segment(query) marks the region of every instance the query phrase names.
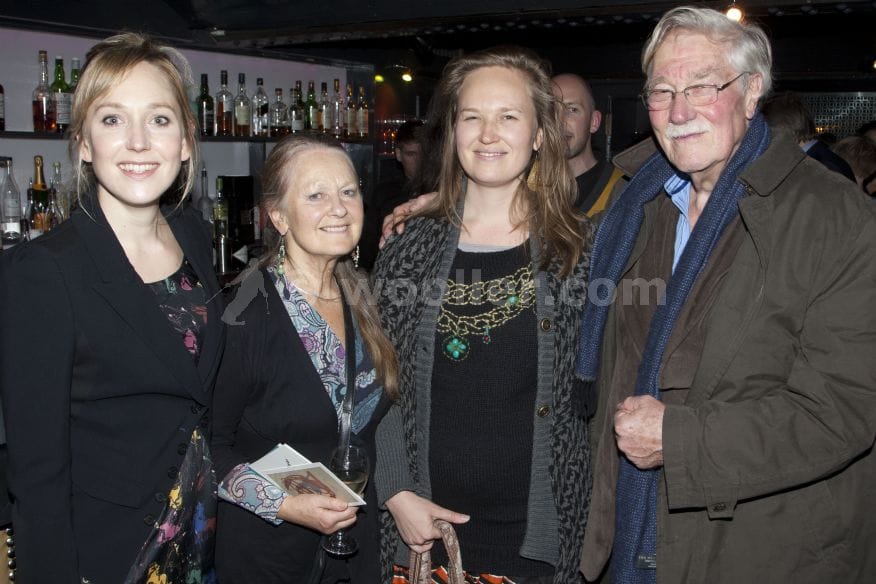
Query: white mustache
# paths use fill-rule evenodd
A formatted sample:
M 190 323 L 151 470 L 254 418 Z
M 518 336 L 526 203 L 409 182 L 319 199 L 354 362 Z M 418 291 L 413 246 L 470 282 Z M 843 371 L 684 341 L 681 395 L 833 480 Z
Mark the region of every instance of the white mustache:
M 679 125 L 675 125 L 670 122 L 665 129 L 665 134 L 667 137 L 672 139 L 694 134 L 703 133 L 711 131 L 711 126 L 705 123 L 694 121 Z

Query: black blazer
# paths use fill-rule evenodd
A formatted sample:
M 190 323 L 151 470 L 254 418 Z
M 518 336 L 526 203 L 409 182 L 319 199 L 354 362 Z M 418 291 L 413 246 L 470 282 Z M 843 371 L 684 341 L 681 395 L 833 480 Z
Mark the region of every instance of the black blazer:
M 0 268 L 0 379 L 8 442 L 10 491 L 15 500 L 13 516 L 19 583 L 78 584 L 86 577 L 94 584 L 121 583 L 162 510 L 194 428 L 208 425 L 206 413 L 224 342 L 224 331 L 219 324 L 222 308 L 210 253 L 210 235 L 205 223 L 190 209 L 165 212 L 177 240 L 209 297 L 208 324 L 197 367 L 157 305 L 155 297 L 133 269 L 98 205 L 86 198 L 87 215 L 81 208 L 56 230 L 1 255 Z
M 311 460 L 326 463 L 338 440 L 338 421 L 334 407 L 269 275 L 261 269 L 253 272 L 236 291 L 227 313 L 236 316 L 236 323 L 228 326 L 226 348 L 213 401 L 214 423 L 212 447 L 217 477 L 221 480 L 236 465 L 258 459 L 279 443 L 287 443 Z M 216 566 L 219 583 L 248 584 L 281 584 L 305 582 L 320 542 L 320 534 L 288 522 L 275 527 L 248 510 L 220 500 L 217 527 Z M 361 549 L 349 562 L 354 584 L 372 584 L 379 581 L 378 559 L 379 555 L 376 495 L 370 481 L 365 494 L 367 505 L 360 509 L 356 523 L 351 531 Z M 354 439 L 368 447 L 372 468 L 375 461 L 374 433 L 377 424 L 389 407 L 389 401 L 384 394 L 369 423 Z

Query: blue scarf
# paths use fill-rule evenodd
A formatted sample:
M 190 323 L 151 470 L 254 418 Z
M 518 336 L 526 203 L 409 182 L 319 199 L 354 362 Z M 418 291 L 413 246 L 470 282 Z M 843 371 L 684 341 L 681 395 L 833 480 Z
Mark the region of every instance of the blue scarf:
M 738 202 L 745 192 L 743 185 L 737 180 L 741 172 L 765 151 L 770 141 L 770 132 L 762 115 L 758 112 L 752 120 L 745 136 L 716 184 L 667 285 L 665 302 L 657 307 L 651 322 L 636 382 L 635 395 L 648 395 L 660 399 L 657 383 L 663 354 L 677 318 L 690 292 L 724 230 L 738 214 Z M 637 567 L 639 556 L 654 558 L 656 551 L 656 525 L 657 485 L 660 469 L 640 471 L 621 454 L 616 497 L 616 521 L 612 560 L 612 579 L 615 584 L 633 584 L 656 582 L 656 570 Z M 676 171 L 659 151 L 648 160 L 608 211 L 598 230 L 591 259 L 590 283 L 610 282 L 617 286 L 639 234 L 644 216 L 644 205 L 662 194 L 665 183 Z M 576 374 L 591 382 L 596 378 L 601 341 L 614 290 L 600 285 L 596 301 L 587 302 L 583 315 Z

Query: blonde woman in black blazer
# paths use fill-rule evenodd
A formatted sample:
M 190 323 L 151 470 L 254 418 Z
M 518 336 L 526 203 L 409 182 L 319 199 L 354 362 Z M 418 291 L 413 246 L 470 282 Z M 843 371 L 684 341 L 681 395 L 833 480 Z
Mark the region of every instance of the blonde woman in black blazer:
M 4 253 L 0 267 L 0 379 L 8 440 L 10 492 L 14 499 L 17 582 L 55 584 L 206 581 L 210 571 L 216 486 L 206 445 L 211 394 L 224 342 L 207 226 L 182 204 L 160 207 L 161 197 L 180 191 L 184 197 L 193 184 L 197 145 L 194 120 L 186 100 L 187 63 L 178 53 L 133 33 L 107 39 L 92 48 L 75 96 L 70 151 L 79 171 L 80 205 L 68 221 L 47 234 Z

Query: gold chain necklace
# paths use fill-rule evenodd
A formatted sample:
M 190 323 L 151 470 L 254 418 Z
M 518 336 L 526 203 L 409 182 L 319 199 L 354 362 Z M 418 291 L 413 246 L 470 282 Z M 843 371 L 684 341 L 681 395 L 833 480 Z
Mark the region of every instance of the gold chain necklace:
M 454 362 L 467 358 L 470 349 L 469 335 L 481 333 L 483 344 L 491 344 L 491 331 L 511 320 L 533 305 L 535 300 L 535 287 L 530 266 L 525 266 L 510 275 L 486 281 L 479 281 L 467 285 L 448 280 L 438 318 L 437 329 L 438 333 L 450 333 L 442 342 L 443 354 Z M 487 304 L 495 305 L 491 309 L 476 315 L 460 315 L 450 311 L 449 306 L 481 306 Z

